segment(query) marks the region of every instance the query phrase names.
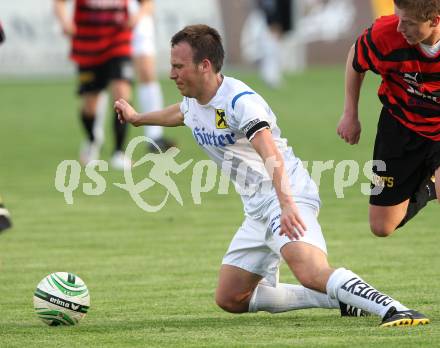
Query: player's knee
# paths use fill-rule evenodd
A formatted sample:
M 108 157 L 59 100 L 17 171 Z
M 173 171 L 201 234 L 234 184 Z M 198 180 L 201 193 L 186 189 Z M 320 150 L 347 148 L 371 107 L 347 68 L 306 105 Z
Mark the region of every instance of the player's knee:
M 215 301 L 216 299 L 216 304 L 225 311 L 231 313 L 241 313 L 248 312 L 248 310 L 249 304 L 246 302 L 242 300 L 242 296 L 235 296 L 231 294 L 221 294 L 217 293 L 216 296 Z
M 91 119 L 95 118 L 95 116 L 96 110 L 92 107 L 83 107 L 82 109 L 81 116 L 87 118 L 87 119 Z
M 370 228 L 373 234 L 378 237 L 387 237 L 392 234 L 395 230 L 396 227 L 390 224 L 380 223 L 382 222 L 376 222 L 370 221 Z

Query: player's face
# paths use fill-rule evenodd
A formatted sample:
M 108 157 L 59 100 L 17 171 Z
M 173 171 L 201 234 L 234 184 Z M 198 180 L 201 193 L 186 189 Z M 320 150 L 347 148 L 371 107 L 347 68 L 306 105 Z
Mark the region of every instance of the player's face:
M 395 6 L 395 14 L 398 16 L 399 20 L 397 31 L 401 33 L 407 42 L 411 45 L 415 45 L 419 43 L 425 43 L 423 44 L 433 45 L 437 42 L 438 38 L 434 34 L 435 30 L 438 25 L 438 19 L 421 22 L 412 15 L 406 11 Z
M 193 63 L 193 52 L 191 46 L 186 42 L 181 42 L 171 48 L 171 63 L 170 78 L 175 82 L 177 87 L 182 95 L 188 97 L 195 98 L 199 95 L 199 91 L 203 88 L 202 83 L 200 65 Z

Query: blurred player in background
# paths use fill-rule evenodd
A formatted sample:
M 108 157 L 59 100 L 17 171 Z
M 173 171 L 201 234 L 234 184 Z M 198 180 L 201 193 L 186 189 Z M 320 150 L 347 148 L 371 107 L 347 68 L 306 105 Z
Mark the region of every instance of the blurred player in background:
M 284 34 L 292 29 L 292 0 L 257 0 L 258 6 L 263 13 L 266 19 L 268 30 L 268 34 L 261 43 L 262 53 L 260 64 L 260 74 L 263 80 L 272 88 L 279 88 L 282 81 L 281 39 Z
M 0 195 L 0 232 L 1 232 L 6 229 L 11 227 L 12 225 L 10 218 L 10 214 L 8 210 L 5 207 L 2 199 Z M 1 22 L 0 23 L 0 44 L 2 44 L 5 40 L 5 35 Z
M 94 133 L 99 93 L 109 87 L 113 99 L 124 98 L 131 99 L 131 82 L 134 76 L 131 59 L 131 52 L 132 26 L 136 24 L 137 16 L 130 20 L 128 8 L 128 0 L 76 0 L 74 4 L 74 14 L 73 19 L 68 14 L 66 8 L 66 0 L 54 0 L 55 12 L 65 34 L 71 38 L 71 59 L 77 64 L 79 79 L 79 85 L 78 92 L 81 97 L 81 107 L 80 116 L 87 139 L 81 150 L 80 159 L 83 164 L 99 158 L 101 140 Z M 125 156 L 123 148 L 127 133 L 126 126 L 119 122 L 114 114 L 113 123 L 115 145 L 110 164 L 117 170 L 131 165 L 130 160 Z
M 133 34 L 133 60 L 138 82 L 137 90 L 140 109 L 143 112 L 149 112 L 159 110 L 163 108 L 163 97 L 161 87 L 158 81 L 156 73 L 156 54 L 155 31 L 153 14 L 154 10 L 154 0 L 144 0 L 141 5 L 144 10 L 138 11 L 139 4 L 139 0 L 133 0 L 130 2 L 133 12 L 140 18 L 136 18 Z M 163 128 L 160 126 L 148 126 L 144 128 L 145 130 L 145 135 L 154 141 L 162 151 L 166 151 L 170 147 L 175 146 L 173 142 L 163 136 Z M 154 152 L 158 150 L 151 144 L 149 150 Z
M 360 36 L 349 52 L 346 69 L 345 98 L 344 111 L 336 132 L 349 144 L 358 144 L 362 128 L 358 118 L 358 102 L 363 79 L 366 71 L 370 70 L 383 77 L 378 93 L 382 105 L 382 109 L 377 129 L 373 159 L 384 162 L 385 166 L 374 166 L 372 188 L 381 190 L 380 194 L 370 195 L 369 220 L 372 232 L 378 236 L 384 237 L 390 235 L 398 228 L 403 226 L 413 217 L 431 200 L 440 199 L 440 13 L 440 0 L 395 0 L 395 15 L 380 18 Z
M 5 40 L 5 35 L 3 27 L 0 21 L 0 44 L 2 44 Z
M 274 313 L 310 307 L 341 308 L 343 315 L 358 315 L 361 309 L 382 317 L 382 326 L 429 324 L 429 319 L 377 290 L 351 271 L 344 268 L 333 269 L 328 265 L 326 245 L 317 217 L 320 204 L 319 194 L 316 186 L 281 134 L 276 117 L 262 97 L 242 82 L 221 74 L 224 56 L 221 37 L 216 30 L 205 25 L 194 25 L 186 27 L 174 35 L 171 41 L 171 68 L 170 77 L 184 97 L 182 101 L 159 111 L 139 114 L 123 99 L 116 101 L 115 106 L 121 120 L 136 125 L 188 126 L 198 144 L 219 167 L 227 170 L 241 195 L 246 216 L 245 220 L 234 236 L 221 266 L 216 297 L 217 304 L 226 311 L 234 313 L 265 311 Z M 292 272 L 303 286 L 279 283 L 277 275 L 281 257 L 285 260 Z
M 4 204 L 2 199 L 0 195 L 0 232 L 11 227 L 12 225 L 11 219 L 10 218 L 10 214 L 9 212 L 4 205 Z

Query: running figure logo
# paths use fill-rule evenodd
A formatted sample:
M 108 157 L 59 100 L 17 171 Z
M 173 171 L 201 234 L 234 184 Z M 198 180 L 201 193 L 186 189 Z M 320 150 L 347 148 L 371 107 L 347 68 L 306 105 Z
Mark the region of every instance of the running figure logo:
M 127 191 L 138 206 L 145 211 L 150 212 L 158 212 L 166 203 L 170 194 L 174 197 L 179 204 L 183 206 L 183 201 L 179 191 L 174 181 L 170 176 L 170 173 L 179 174 L 191 164 L 193 160 L 189 160 L 182 164 L 178 164 L 175 159 L 180 151 L 177 147 L 172 147 L 163 153 L 157 144 L 150 138 L 142 136 L 138 136 L 129 143 L 126 150 L 127 157 L 132 158 L 137 145 L 144 142 L 151 144 L 158 149 L 159 153 L 149 153 L 143 156 L 141 159 L 134 163 L 133 168 L 137 167 L 148 162 L 152 162 L 153 166 L 150 171 L 148 177 L 135 184 L 132 176 L 131 168 L 124 168 L 124 175 L 125 183 L 115 183 L 114 185 Z M 139 195 L 156 184 L 163 186 L 168 191 L 160 204 L 156 205 L 150 205 Z

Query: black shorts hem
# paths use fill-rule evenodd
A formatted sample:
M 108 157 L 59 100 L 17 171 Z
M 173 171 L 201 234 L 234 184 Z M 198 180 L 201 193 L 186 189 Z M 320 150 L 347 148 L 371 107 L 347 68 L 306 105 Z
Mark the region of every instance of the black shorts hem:
M 387 110 L 383 107 L 378 124 L 373 157 L 374 161 L 379 161 L 381 166 L 373 168 L 373 179 L 372 188 L 383 187 L 382 192 L 376 195 L 370 195 L 370 204 L 380 206 L 391 206 L 399 204 L 412 197 L 419 187 L 422 181 L 434 174 L 435 167 L 440 167 L 440 143 L 424 137 L 406 127 Z

